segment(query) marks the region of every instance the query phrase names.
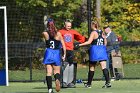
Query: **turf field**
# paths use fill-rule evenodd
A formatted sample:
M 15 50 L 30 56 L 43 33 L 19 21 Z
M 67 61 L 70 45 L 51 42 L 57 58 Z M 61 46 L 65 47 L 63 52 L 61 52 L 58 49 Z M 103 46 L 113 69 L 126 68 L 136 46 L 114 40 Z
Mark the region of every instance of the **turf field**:
M 112 87 L 110 88 L 102 88 L 102 87 L 104 83 L 104 81 L 93 81 L 93 83 L 92 88 L 85 88 L 83 85 L 83 83 L 77 84 L 76 83 L 76 88 L 70 88 L 64 89 L 64 88 L 58 93 L 140 93 L 140 80 L 120 80 L 118 81 L 112 81 L 111 84 L 112 82 Z M 46 84 L 45 84 L 42 82 L 25 82 L 27 83 L 19 82 L 10 82 L 9 86 L 5 87 L 7 86 L 0 86 L 0 93 L 47 93 L 47 89 Z M 55 93 L 57 92 L 55 91 L 54 91 Z M 54 88 L 54 83 L 53 86 Z
M 134 79 L 139 78 L 140 80 L 140 64 L 125 64 L 124 67 L 124 78 L 129 78 L 133 79 L 132 78 Z M 12 81 L 23 81 L 28 80 L 29 82 L 30 78 L 30 71 L 31 70 L 27 69 L 23 71 L 21 70 L 9 70 L 9 80 Z M 85 67 L 81 66 L 77 68 L 77 79 L 87 80 L 88 66 Z M 33 69 L 32 72 L 32 80 L 44 80 L 45 76 L 45 71 L 44 69 L 40 70 Z M 95 74 L 94 79 L 102 79 L 103 74 L 102 73 L 100 66 L 98 66 L 97 65 Z

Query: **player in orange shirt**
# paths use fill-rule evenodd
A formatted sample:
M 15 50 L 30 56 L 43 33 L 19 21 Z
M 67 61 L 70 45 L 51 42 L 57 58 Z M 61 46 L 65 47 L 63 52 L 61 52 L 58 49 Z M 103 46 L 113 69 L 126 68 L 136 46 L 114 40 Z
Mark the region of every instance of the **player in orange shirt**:
M 62 36 L 64 39 L 65 44 L 66 48 L 66 60 L 69 64 L 70 66 L 73 65 L 73 61 L 74 55 L 73 51 L 74 49 L 74 40 L 75 40 L 81 43 L 85 42 L 85 39 L 87 39 L 75 30 L 71 29 L 72 25 L 71 21 L 70 20 L 66 20 L 68 21 L 65 21 L 64 26 L 65 27 L 58 31 L 62 34 Z M 66 79 L 68 80 L 63 80 L 63 87 L 75 87 L 74 82 L 73 84 L 74 80 L 73 78 L 72 82 L 70 79 L 74 77 L 69 75 L 68 76 Z M 69 70 L 73 70 L 71 69 L 70 69 Z M 74 71 L 70 71 L 72 72 Z

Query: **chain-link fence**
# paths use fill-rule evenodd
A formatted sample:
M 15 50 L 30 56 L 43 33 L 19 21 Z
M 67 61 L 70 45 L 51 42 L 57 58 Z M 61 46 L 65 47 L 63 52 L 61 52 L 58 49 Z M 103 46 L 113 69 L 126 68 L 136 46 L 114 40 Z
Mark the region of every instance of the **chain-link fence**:
M 26 9 L 27 8 L 21 6 L 17 6 L 15 2 L 10 1 L 9 3 L 4 2 L 0 2 L 0 6 L 6 6 L 7 8 L 7 12 L 8 32 L 8 51 L 9 77 L 10 81 L 31 81 L 44 80 L 45 74 L 44 66 L 42 64 L 42 60 L 45 47 L 45 43 L 41 40 L 41 33 L 43 32 L 44 28 L 44 22 L 43 18 L 46 13 L 46 8 L 40 7 L 36 7 L 32 10 Z M 140 78 L 140 46 L 137 45 L 131 46 L 128 43 L 127 46 L 121 46 L 122 56 L 123 61 L 124 65 L 124 78 L 131 78 L 133 79 Z M 89 53 L 83 49 L 80 49 L 75 51 L 75 60 L 78 64 L 77 73 L 77 79 L 87 79 L 88 65 L 88 57 L 87 53 Z M 4 38 L 4 34 L 3 21 L 0 21 L 0 41 L 1 39 L 0 46 L 0 64 L 1 68 L 3 68 L 5 64 L 5 57 Z M 97 66 L 97 71 L 95 75 L 95 78 L 100 79 L 102 78 L 102 74 L 100 68 L 99 71 Z M 0 10 L 0 20 L 3 20 L 3 12 L 4 11 Z

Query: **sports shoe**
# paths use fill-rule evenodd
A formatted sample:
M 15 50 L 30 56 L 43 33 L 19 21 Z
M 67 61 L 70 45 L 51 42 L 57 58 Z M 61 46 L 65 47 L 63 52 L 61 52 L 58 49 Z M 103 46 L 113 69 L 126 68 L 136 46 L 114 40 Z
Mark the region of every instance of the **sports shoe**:
M 91 85 L 87 84 L 89 83 L 84 83 L 84 86 L 87 88 L 91 88 Z
M 101 88 L 110 88 L 111 87 L 111 83 L 109 83 L 111 82 L 107 83 Z
M 60 81 L 57 79 L 55 82 L 56 88 L 55 88 L 58 93 L 60 90 Z
M 54 89 L 50 89 L 49 88 L 48 93 L 54 93 L 53 90 Z
M 111 81 L 115 81 L 115 77 L 113 77 L 112 76 Z
M 63 88 L 67 88 L 68 87 L 66 82 L 63 82 L 62 87 Z
M 75 88 L 75 85 L 73 83 L 69 83 L 68 86 L 68 88 Z

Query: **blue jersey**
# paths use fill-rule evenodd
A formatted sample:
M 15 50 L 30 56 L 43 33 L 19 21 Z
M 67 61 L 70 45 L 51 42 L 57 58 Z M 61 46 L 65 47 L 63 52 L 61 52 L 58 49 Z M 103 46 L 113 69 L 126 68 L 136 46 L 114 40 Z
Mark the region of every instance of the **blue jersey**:
M 48 39 L 50 40 L 46 40 L 46 48 L 43 61 L 43 64 L 53 64 L 57 66 L 60 66 L 61 65 L 61 61 L 60 48 L 61 42 L 57 40 L 56 40 L 53 38 Z
M 104 60 L 108 60 L 107 54 L 106 47 L 104 44 L 104 38 L 102 37 L 102 33 L 104 33 L 100 30 L 96 30 L 96 31 L 98 34 L 98 38 L 93 40 L 91 44 L 90 50 L 89 55 L 90 53 L 89 59 L 91 62 L 95 62 Z

